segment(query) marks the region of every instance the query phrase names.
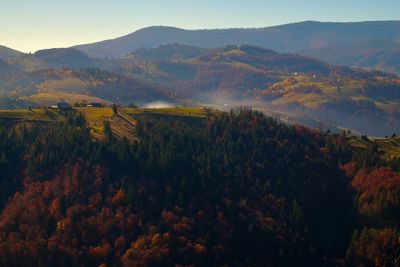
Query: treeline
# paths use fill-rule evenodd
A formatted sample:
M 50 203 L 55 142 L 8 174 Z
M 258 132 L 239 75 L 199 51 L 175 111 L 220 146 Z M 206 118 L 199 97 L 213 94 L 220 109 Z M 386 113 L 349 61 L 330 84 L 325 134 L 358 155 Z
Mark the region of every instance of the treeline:
M 365 207 L 359 197 L 354 203 L 354 198 L 363 190 L 361 172 L 352 183 L 351 154 L 341 136 L 326 136 L 299 126 L 286 126 L 257 112 L 245 110 L 237 114 L 225 113 L 205 120 L 138 118 L 137 141 L 133 143 L 115 138 L 105 124 L 106 139 L 101 142 L 92 140 L 83 115 L 70 113 L 63 124 L 56 126 L 34 126 L 0 130 L 0 170 L 1 185 L 0 246 L 0 266 L 176 266 L 322 266 L 375 263 L 375 257 L 362 257 L 365 236 L 353 232 L 369 222 L 363 220 L 364 213 L 355 204 Z M 396 214 L 394 209 L 375 222 L 380 225 Z M 368 234 L 368 242 L 376 241 L 376 246 L 381 249 L 379 235 Z M 397 233 L 395 226 L 391 231 L 390 239 Z

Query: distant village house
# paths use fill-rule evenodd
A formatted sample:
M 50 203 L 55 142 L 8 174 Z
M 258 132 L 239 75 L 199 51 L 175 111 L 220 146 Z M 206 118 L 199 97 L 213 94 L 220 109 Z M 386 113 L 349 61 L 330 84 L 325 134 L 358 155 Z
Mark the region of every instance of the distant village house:
M 101 103 L 95 103 L 97 102 L 93 103 L 90 103 L 86 106 L 89 107 L 101 107 L 105 106 Z

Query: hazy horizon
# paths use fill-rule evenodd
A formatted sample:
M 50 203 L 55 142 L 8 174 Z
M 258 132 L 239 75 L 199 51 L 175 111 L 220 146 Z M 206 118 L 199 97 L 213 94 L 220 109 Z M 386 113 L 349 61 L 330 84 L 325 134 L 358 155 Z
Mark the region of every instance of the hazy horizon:
M 15 1 L 6 0 L 1 4 L 0 19 L 0 24 L 4 25 L 0 34 L 0 44 L 23 52 L 34 52 L 42 49 L 62 47 L 66 47 L 116 38 L 150 26 L 169 26 L 191 30 L 198 29 L 247 28 L 260 28 L 304 21 L 347 22 L 400 20 L 397 10 L 400 10 L 400 2 L 392 0 L 384 0 L 379 2 L 355 0 L 350 3 L 343 0 L 332 2 L 315 0 L 303 3 L 293 0 L 286 0 L 278 2 L 270 2 L 258 0 L 248 1 L 238 0 L 233 3 L 227 0 L 215 1 L 207 0 L 200 3 L 196 1 L 172 1 L 168 2 L 157 0 L 143 2 L 123 0 L 111 3 L 103 0 L 98 1 L 90 0 L 83 3 L 76 0 L 65 2 L 55 3 L 49 0 L 44 0 L 39 3 L 33 0 L 23 1 L 19 0 Z

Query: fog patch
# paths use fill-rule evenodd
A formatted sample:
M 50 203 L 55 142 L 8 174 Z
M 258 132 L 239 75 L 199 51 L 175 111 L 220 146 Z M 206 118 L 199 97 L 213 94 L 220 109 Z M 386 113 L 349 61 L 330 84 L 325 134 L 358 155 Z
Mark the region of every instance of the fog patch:
M 153 102 L 148 103 L 144 105 L 143 104 L 143 108 L 150 108 L 154 109 L 163 108 L 172 108 L 176 106 L 174 103 L 172 103 L 164 101 L 155 101 Z

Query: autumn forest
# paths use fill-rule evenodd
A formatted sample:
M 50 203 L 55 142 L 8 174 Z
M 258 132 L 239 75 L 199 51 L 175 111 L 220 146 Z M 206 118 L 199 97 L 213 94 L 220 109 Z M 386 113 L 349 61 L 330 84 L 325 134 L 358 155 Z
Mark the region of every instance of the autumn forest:
M 400 254 L 399 210 L 400 200 L 400 178 L 398 161 L 380 161 L 373 144 L 366 150 L 357 150 L 348 145 L 346 134 L 328 134 L 300 126 L 288 126 L 258 112 L 244 109 L 236 112 L 210 114 L 205 118 L 182 118 L 167 116 L 145 116 L 137 118 L 136 141 L 118 138 L 104 125 L 104 140 L 93 140 L 84 116 L 78 112 L 67 112 L 64 122 L 56 124 L 23 124 L 16 127 L 0 127 L 0 134 L 0 266 L 7 266 L 398 266 Z

